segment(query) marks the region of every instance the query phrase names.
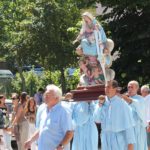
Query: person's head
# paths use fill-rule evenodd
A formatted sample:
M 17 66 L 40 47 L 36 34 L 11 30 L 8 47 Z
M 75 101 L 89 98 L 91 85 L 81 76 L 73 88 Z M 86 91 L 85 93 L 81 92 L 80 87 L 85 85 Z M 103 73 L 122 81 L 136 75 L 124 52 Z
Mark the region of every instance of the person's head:
M 29 100 L 29 106 L 35 107 L 36 105 L 36 101 L 35 103 L 34 97 L 30 97 Z
M 11 98 L 13 105 L 18 105 L 19 99 L 19 95 L 16 93 L 12 93 L 11 96 Z
M 81 69 L 86 67 L 87 63 L 86 65 L 86 60 L 79 60 L 79 65 Z
M 73 94 L 69 92 L 65 94 L 65 100 L 69 100 L 68 101 L 72 99 L 73 98 Z
M 128 88 L 128 92 L 129 96 L 133 96 L 136 95 L 139 89 L 139 83 L 137 81 L 133 80 L 129 82 L 127 88 Z
M 81 57 L 78 62 L 79 64 L 81 74 L 82 73 L 83 73 L 87 70 L 87 66 L 88 62 L 87 58 L 83 57 Z
M 88 57 L 80 57 L 79 62 L 78 60 L 79 65 L 83 65 L 81 64 L 87 65 L 88 63 Z
M 87 24 L 91 24 L 94 19 L 93 15 L 92 14 L 88 12 L 84 12 L 82 15 L 82 17 L 85 23 Z
M 105 86 L 105 94 L 110 98 L 116 95 L 118 87 L 119 87 L 118 84 L 119 83 L 115 80 L 110 80 L 112 81 L 107 81 L 106 85 Z
M 22 104 L 26 103 L 27 99 L 27 95 L 29 95 L 25 92 L 22 92 L 20 96 L 20 100 L 21 104 Z
M 45 102 L 48 106 L 50 108 L 55 105 L 61 100 L 62 96 L 62 92 L 60 88 L 55 85 L 51 84 L 49 85 L 47 85 L 46 90 L 44 94 L 44 100 Z
M 110 53 L 109 49 L 105 48 L 104 49 L 103 51 L 105 55 L 109 55 Z
M 44 88 L 40 88 L 37 90 L 39 91 L 37 92 L 42 94 L 44 90 L 42 89 Z
M 102 73 L 102 69 L 101 69 L 100 65 L 95 66 L 93 67 L 94 73 L 100 73 L 98 74 Z
M 5 96 L 2 94 L 0 94 L 0 104 L 4 104 L 5 102 Z
M 76 53 L 80 56 L 84 55 L 83 54 L 83 51 L 81 45 L 79 45 L 76 49 Z
M 148 95 L 150 92 L 149 86 L 147 85 L 143 85 L 140 90 L 141 91 L 141 95 L 144 97 Z
M 35 112 L 36 107 L 36 103 L 34 99 L 34 97 L 30 97 L 27 102 L 26 106 L 27 112 L 29 111 L 33 111 L 31 110 L 29 109 L 33 109 Z

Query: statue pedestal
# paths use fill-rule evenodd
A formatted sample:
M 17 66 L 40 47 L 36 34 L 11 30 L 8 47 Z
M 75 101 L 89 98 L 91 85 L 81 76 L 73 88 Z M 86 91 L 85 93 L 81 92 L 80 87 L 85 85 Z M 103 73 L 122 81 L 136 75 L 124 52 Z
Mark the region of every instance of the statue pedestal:
M 105 86 L 103 85 L 96 85 L 92 86 L 88 86 L 84 87 L 86 86 L 82 87 L 84 86 L 79 87 L 75 90 L 73 90 L 70 92 L 74 95 L 73 96 L 74 101 L 84 101 L 97 100 L 99 95 L 104 95 L 105 93 Z

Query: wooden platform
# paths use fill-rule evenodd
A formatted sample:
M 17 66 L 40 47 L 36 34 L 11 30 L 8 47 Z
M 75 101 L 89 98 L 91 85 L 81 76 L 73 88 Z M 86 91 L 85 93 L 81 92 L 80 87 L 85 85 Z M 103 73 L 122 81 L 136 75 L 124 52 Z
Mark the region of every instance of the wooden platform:
M 73 95 L 73 100 L 76 101 L 86 101 L 93 100 L 97 100 L 99 95 L 104 95 L 105 93 L 105 86 L 103 85 L 95 85 L 93 86 L 85 86 L 87 87 L 83 86 L 79 87 L 75 90 L 72 90 L 71 92 Z

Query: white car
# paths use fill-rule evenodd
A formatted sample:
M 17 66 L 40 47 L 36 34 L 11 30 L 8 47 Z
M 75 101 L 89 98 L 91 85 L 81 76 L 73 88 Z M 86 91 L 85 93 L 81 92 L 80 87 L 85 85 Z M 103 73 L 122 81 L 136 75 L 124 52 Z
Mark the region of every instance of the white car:
M 13 73 L 9 70 L 0 69 L 0 78 L 13 78 L 14 77 Z
M 11 82 L 14 77 L 13 73 L 9 70 L 0 69 L 0 93 L 6 94 L 7 95 L 10 91 L 11 89 L 10 84 L 11 86 Z

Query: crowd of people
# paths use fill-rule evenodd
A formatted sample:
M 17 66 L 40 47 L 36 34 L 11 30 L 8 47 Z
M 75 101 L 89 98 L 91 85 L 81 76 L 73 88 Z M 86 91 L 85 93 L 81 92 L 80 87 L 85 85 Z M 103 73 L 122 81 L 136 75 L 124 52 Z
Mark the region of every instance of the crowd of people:
M 1 126 L 1 136 L 1 141 L 3 144 L 3 148 L 1 143 L 0 148 L 2 150 L 12 150 L 11 145 L 11 139 L 7 139 L 9 134 L 14 134 L 17 142 L 18 150 L 29 150 L 27 149 L 36 150 L 36 149 L 43 150 L 98 150 L 98 130 L 96 124 L 101 123 L 101 134 L 100 132 L 101 146 L 101 150 L 146 150 L 150 149 L 150 90 L 147 85 L 141 86 L 141 95 L 138 95 L 139 89 L 139 85 L 137 81 L 130 81 L 127 87 L 128 91 L 124 94 L 118 93 L 118 82 L 114 80 L 108 81 L 105 87 L 105 96 L 101 95 L 97 100 L 74 102 L 71 93 L 67 93 L 63 99 L 62 96 L 62 92 L 60 88 L 54 85 L 48 85 L 42 97 L 43 101 L 39 106 L 34 97 L 30 97 L 26 92 L 22 92 L 19 97 L 18 93 L 13 93 L 11 98 L 13 103 L 13 109 L 12 113 L 8 112 L 7 106 L 5 104 L 5 96 L 1 94 L 0 97 L 0 109 L 6 117 L 8 113 L 11 118 L 9 125 Z
M 0 123 L 1 125 L 1 130 L 0 128 L 1 133 L 0 144 L 0 149 L 4 150 L 6 149 L 11 150 L 11 138 L 14 134 L 17 144 L 18 150 L 20 150 L 24 149 L 24 143 L 27 139 L 35 130 L 35 123 L 36 117 L 37 105 L 35 100 L 34 97 L 30 97 L 26 92 L 22 92 L 19 96 L 17 93 L 12 93 L 11 97 L 12 103 L 12 111 L 10 107 L 5 103 L 6 97 L 5 99 L 5 95 L 1 94 L 0 97 L 0 111 L 2 114 L 1 118 L 2 118 Z

